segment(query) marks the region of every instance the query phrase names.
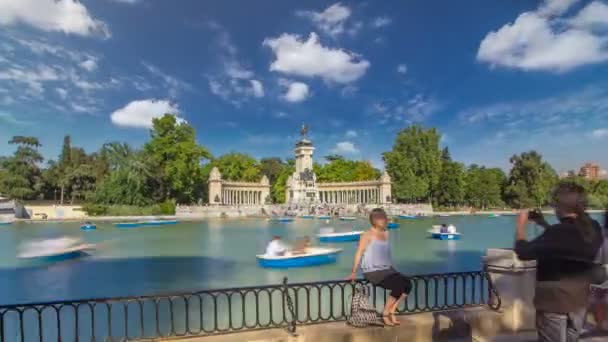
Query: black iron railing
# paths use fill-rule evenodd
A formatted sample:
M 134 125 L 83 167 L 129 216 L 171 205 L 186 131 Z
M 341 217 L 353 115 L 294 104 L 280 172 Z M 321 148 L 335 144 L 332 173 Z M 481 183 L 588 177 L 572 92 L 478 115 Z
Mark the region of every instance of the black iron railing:
M 0 306 L 0 341 L 14 342 L 47 341 L 134 341 L 193 336 L 205 336 L 260 329 L 283 327 L 294 333 L 297 325 L 346 320 L 349 313 L 351 297 L 355 284 L 347 281 L 335 281 L 287 284 L 287 280 L 281 285 L 237 288 L 148 296 L 38 303 Z M 487 305 L 494 309 L 499 309 L 500 300 L 485 271 L 456 273 L 423 275 L 411 277 L 413 288 L 407 300 L 399 309 L 399 313 L 404 314 L 448 310 Z M 371 287 L 371 302 L 380 310 L 389 294 L 361 280 L 357 281 Z

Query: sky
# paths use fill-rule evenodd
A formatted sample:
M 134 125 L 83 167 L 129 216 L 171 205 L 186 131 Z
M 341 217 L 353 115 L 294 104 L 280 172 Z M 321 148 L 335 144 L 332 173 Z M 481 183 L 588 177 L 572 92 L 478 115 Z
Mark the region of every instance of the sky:
M 536 148 L 559 171 L 579 168 L 585 161 L 596 161 L 606 168 L 608 164 L 608 4 L 605 0 L 488 1 L 484 0 L 333 1 L 225 0 L 204 1 L 192 0 L 0 0 L 0 155 L 10 154 L 14 148 L 5 143 L 14 135 L 39 136 L 45 158 L 57 158 L 64 135 L 71 134 L 73 144 L 92 152 L 108 141 L 124 141 L 139 147 L 147 140 L 152 119 L 170 111 L 195 127 L 198 141 L 216 155 L 239 150 L 255 157 L 291 157 L 301 124 L 308 124 L 318 157 L 335 153 L 383 166 L 381 153 L 390 150 L 397 132 L 415 122 L 441 131 L 443 143 L 458 161 L 508 169 L 510 155 Z

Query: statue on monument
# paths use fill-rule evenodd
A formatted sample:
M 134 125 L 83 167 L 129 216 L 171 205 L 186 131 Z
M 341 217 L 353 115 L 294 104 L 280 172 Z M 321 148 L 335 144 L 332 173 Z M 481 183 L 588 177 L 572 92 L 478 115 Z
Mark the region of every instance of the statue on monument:
M 307 137 L 308 131 L 308 126 L 306 124 L 302 124 L 301 130 L 300 131 L 300 135 L 302 139 L 305 139 Z

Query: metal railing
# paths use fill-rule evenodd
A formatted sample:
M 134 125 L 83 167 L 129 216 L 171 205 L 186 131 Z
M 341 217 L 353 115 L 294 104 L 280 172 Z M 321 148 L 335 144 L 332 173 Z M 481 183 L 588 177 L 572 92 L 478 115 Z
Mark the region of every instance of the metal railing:
M 286 279 L 282 285 L 237 288 L 148 296 L 49 302 L 0 306 L 0 341 L 6 342 L 55 341 L 143 341 L 194 336 L 205 336 L 260 329 L 285 327 L 292 334 L 299 325 L 346 320 L 350 310 L 350 301 L 355 283 L 344 281 L 334 281 L 288 284 Z M 422 275 L 410 277 L 413 287 L 408 299 L 399 308 L 400 315 L 434 311 L 441 311 L 488 305 L 494 309 L 500 308 L 500 300 L 485 271 Z M 382 289 L 376 288 L 362 279 L 357 282 L 371 287 L 370 302 L 380 310 L 389 294 Z

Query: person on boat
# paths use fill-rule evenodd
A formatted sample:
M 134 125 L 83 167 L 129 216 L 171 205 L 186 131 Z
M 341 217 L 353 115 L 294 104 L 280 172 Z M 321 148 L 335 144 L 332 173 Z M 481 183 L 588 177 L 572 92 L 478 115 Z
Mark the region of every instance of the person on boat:
M 359 244 L 355 257 L 351 275 L 346 279 L 353 280 L 357 277 L 357 271 L 360 267 L 365 279 L 375 285 L 390 291 L 390 295 L 386 301 L 383 311 L 383 320 L 386 325 L 392 326 L 400 324 L 395 315 L 400 303 L 406 298 L 412 288 L 412 283 L 407 277 L 399 273 L 393 266 L 389 236 L 387 229 L 388 218 L 384 210 L 380 208 L 377 208 L 372 210 L 369 216 L 371 227 L 368 231 L 362 234 L 360 239 Z
M 294 244 L 292 251 L 292 254 L 297 255 L 305 254 L 308 253 L 309 248 L 313 247 L 311 242 L 310 237 L 306 236 L 301 239 L 297 240 Z
M 456 227 L 452 224 L 451 224 L 447 226 L 447 233 L 451 234 L 455 234 L 457 231 L 456 232 Z
M 441 235 L 442 234 L 448 233 L 448 228 L 446 224 L 441 224 L 440 231 Z
M 274 236 L 272 240 L 269 242 L 267 246 L 265 255 L 273 257 L 278 256 L 282 256 L 286 254 L 287 250 L 286 246 L 284 245 L 280 236 Z
M 537 260 L 537 267 L 534 303 L 536 310 L 536 326 L 538 333 L 538 341 L 544 342 L 563 341 L 578 341 L 583 327 L 587 309 L 590 285 L 593 281 L 594 260 L 602 243 L 602 227 L 586 213 L 587 198 L 583 186 L 571 183 L 562 183 L 556 189 L 553 196 L 555 212 L 560 223 L 549 226 L 540 212 L 524 210 L 521 211 L 517 220 L 514 251 L 521 260 Z M 528 219 L 546 228 L 542 234 L 532 241 L 527 241 L 527 229 Z

